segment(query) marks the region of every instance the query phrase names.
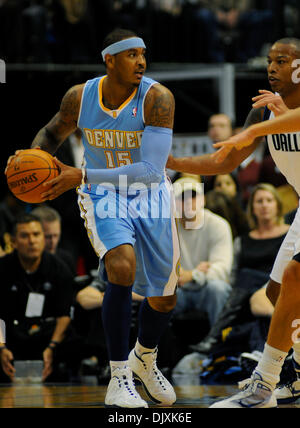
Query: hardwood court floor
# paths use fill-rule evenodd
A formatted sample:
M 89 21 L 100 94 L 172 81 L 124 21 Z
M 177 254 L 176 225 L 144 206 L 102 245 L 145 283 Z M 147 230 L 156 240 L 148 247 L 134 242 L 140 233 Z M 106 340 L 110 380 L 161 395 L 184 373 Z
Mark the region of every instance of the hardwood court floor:
M 88 385 L 66 385 L 19 384 L 10 386 L 0 385 L 0 408 L 103 408 L 106 387 L 102 386 Z M 175 387 L 177 395 L 177 402 L 171 408 L 208 408 L 212 403 L 221 398 L 231 395 L 237 391 L 237 386 L 225 386 L 187 385 Z M 281 407 L 300 408 L 300 399 L 299 403 Z M 140 387 L 137 388 L 145 399 L 144 393 Z M 151 408 L 153 406 L 149 403 Z

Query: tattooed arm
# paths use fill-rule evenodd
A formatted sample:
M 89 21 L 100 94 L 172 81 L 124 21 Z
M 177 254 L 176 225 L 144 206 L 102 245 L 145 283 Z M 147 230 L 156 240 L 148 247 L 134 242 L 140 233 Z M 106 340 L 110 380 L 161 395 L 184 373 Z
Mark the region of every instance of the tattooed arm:
M 44 150 L 52 154 L 54 154 L 63 141 L 77 129 L 77 121 L 79 113 L 82 94 L 84 84 L 81 85 L 77 85 L 68 90 L 62 100 L 59 112 L 51 119 L 49 123 L 38 132 L 32 143 L 31 148 L 39 147 Z
M 252 145 L 240 150 L 232 149 L 228 149 L 230 152 L 222 163 L 217 163 L 211 154 L 203 155 L 199 156 L 178 158 L 169 157 L 167 165 L 168 168 L 181 172 L 196 174 L 207 175 L 226 174 L 231 172 L 239 166 L 258 146 L 263 139 L 260 137 L 254 140 Z M 247 118 L 243 129 L 245 129 L 254 124 L 262 122 L 264 109 L 260 108 L 261 109 L 252 109 Z
M 160 84 L 156 84 L 150 88 L 145 100 L 144 113 L 146 126 L 155 126 L 160 127 L 173 128 L 174 121 L 175 103 L 174 98 L 171 92 L 166 88 Z

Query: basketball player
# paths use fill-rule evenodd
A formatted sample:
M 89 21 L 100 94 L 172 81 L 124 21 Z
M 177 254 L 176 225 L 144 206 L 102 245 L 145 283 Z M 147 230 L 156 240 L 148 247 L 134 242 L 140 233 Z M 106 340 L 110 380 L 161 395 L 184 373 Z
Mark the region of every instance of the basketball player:
M 167 88 L 144 76 L 146 68 L 145 47 L 144 41 L 129 30 L 115 30 L 105 38 L 102 54 L 108 75 L 90 80 L 69 90 L 63 98 L 60 110 L 48 124 L 39 131 L 32 144 L 32 148 L 39 147 L 53 154 L 64 140 L 78 127 L 82 130 L 84 149 L 84 166 L 81 170 L 57 162 L 61 169 L 61 174 L 52 183 L 52 188 L 43 195 L 45 200 L 53 199 L 71 188 L 78 187 L 78 200 L 91 243 L 101 260 L 100 269 L 104 279 L 108 281 L 102 308 L 103 320 L 111 369 L 111 377 L 105 400 L 106 406 L 135 408 L 148 406 L 135 389 L 133 374 L 142 382 L 149 397 L 154 403 L 165 406 L 171 405 L 177 400 L 172 386 L 157 368 L 156 363 L 158 342 L 169 321 L 176 302 L 175 291 L 178 279 L 179 249 L 175 223 L 172 213 L 173 203 L 170 186 L 165 174 L 165 166 L 171 146 L 175 104 L 173 96 Z M 135 348 L 129 353 L 129 340 L 131 317 L 132 290 L 146 297 L 142 303 L 139 315 L 139 333 Z M 160 215 L 151 216 L 150 208 Z
M 212 407 L 233 407 L 237 408 L 250 407 L 268 408 L 277 406 L 277 397 L 281 400 L 294 400 L 300 396 L 300 377 L 290 388 L 286 387 L 275 391 L 284 361 L 292 345 L 294 350 L 293 356 L 295 370 L 300 376 L 300 343 L 295 343 L 299 334 L 300 316 L 300 210 L 298 210 L 296 217 L 280 249 L 273 268 L 268 286 L 267 294 L 275 307 L 266 345 L 261 359 L 251 378 L 245 382 L 243 391 L 230 398 L 214 404 Z M 260 136 L 264 135 L 265 129 L 276 134 L 268 136 L 268 145 L 273 158 L 278 167 L 300 196 L 300 177 L 299 173 L 300 155 L 300 133 L 283 134 L 286 130 L 298 131 L 300 127 L 286 128 L 280 129 L 279 122 L 276 126 L 268 127 L 267 123 L 257 125 L 242 134 L 230 139 L 228 143 L 218 143 L 214 146 L 221 150 L 210 156 L 176 159 L 170 158 L 168 166 L 179 171 L 197 174 L 222 174 L 232 171 L 247 157 L 252 153 L 261 141 Z M 278 101 L 264 90 L 260 96 L 255 98 L 256 106 L 261 103 L 269 106 L 272 111 L 270 118 L 288 109 L 294 109 L 300 106 L 300 87 L 298 80 L 294 80 L 295 65 L 294 61 L 300 57 L 300 39 L 281 39 L 271 47 L 268 58 L 268 76 L 272 91 L 280 94 L 282 98 L 278 97 Z M 246 122 L 246 128 L 265 119 L 264 107 L 251 111 Z M 250 132 L 251 138 L 244 139 Z M 258 133 L 256 126 L 263 131 Z M 275 121 L 283 120 L 283 116 Z M 234 146 L 238 143 L 238 151 Z

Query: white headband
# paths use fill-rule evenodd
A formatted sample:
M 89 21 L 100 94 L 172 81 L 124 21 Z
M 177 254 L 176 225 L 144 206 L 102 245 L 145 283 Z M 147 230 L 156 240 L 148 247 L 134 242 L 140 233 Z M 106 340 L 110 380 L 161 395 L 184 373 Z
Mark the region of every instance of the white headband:
M 146 48 L 144 41 L 141 38 L 137 37 L 130 37 L 132 38 L 125 39 L 110 45 L 102 51 L 102 56 L 104 63 L 105 61 L 105 55 L 107 54 L 114 55 L 123 51 L 133 48 Z

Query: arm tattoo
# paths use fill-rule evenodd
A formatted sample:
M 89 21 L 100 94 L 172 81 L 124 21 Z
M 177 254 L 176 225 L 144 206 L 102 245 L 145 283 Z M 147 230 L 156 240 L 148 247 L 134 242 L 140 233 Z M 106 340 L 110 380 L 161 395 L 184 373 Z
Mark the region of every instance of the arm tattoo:
M 83 85 L 78 85 L 71 88 L 65 95 L 61 103 L 60 110 L 50 121 L 45 127 L 40 130 L 34 139 L 31 146 L 33 148 L 38 146 L 49 153 L 54 154 L 57 149 L 70 134 L 75 131 L 77 125 L 77 121 L 79 113 L 81 97 Z
M 154 85 L 150 90 L 146 99 L 145 105 L 145 109 L 146 125 L 161 127 L 173 128 L 174 119 L 175 103 L 174 98 L 171 92 L 165 88 L 161 86 L 157 89 Z
M 247 129 L 249 126 L 262 122 L 263 119 L 264 109 L 263 107 L 258 109 L 253 108 L 248 115 L 248 116 L 245 122 L 243 129 Z

